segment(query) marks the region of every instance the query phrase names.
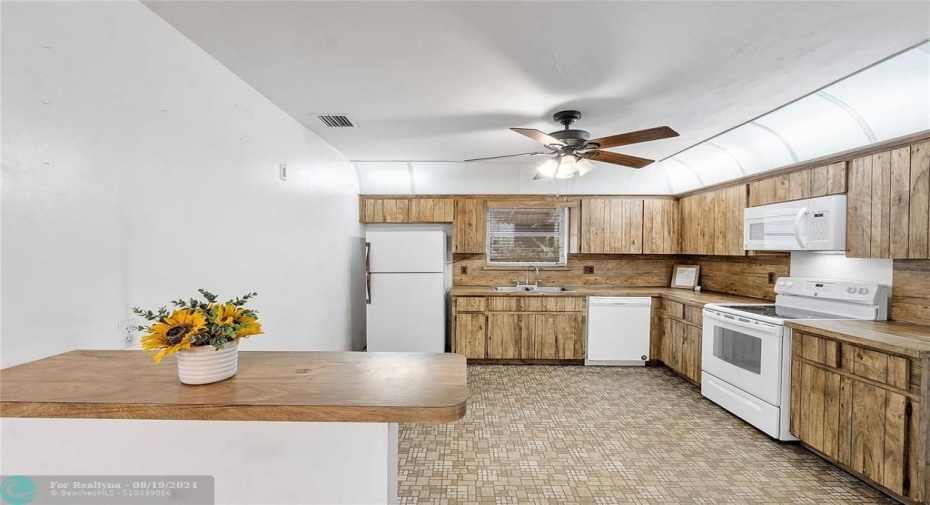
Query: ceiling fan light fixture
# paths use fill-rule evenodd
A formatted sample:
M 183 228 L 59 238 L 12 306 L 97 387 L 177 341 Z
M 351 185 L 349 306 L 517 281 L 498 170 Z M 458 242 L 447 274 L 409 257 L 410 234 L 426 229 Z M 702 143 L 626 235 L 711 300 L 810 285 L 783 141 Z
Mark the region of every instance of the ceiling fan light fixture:
M 578 170 L 578 165 L 576 157 L 572 155 L 564 155 L 561 159 L 554 177 L 561 179 L 569 179 L 573 177 Z
M 595 164 L 586 159 L 580 158 L 577 163 L 578 170 L 577 171 L 578 177 L 583 176 L 597 168 Z
M 533 178 L 550 179 L 554 177 L 559 167 L 559 159 L 554 157 L 547 160 L 537 168 L 537 177 Z

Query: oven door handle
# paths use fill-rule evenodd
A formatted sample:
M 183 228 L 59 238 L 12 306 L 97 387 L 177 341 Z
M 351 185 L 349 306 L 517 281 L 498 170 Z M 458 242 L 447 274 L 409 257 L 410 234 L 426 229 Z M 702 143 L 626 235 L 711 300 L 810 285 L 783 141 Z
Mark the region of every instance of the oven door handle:
M 703 314 L 704 318 L 707 318 L 724 323 L 743 328 L 750 328 L 769 333 L 777 333 L 777 329 L 781 326 L 770 323 L 758 321 L 758 325 L 754 324 L 751 327 L 743 326 L 737 318 L 748 319 L 748 318 L 742 316 L 732 315 L 732 319 L 716 313 L 705 310 Z

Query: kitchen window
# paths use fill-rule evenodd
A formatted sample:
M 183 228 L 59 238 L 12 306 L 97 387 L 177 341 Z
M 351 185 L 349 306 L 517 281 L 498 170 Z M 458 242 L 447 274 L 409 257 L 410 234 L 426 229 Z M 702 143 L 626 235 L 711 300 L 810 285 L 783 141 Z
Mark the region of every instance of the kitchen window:
M 487 264 L 493 266 L 524 266 L 528 265 L 545 266 L 566 266 L 568 243 L 568 208 L 498 208 L 492 207 L 487 209 Z

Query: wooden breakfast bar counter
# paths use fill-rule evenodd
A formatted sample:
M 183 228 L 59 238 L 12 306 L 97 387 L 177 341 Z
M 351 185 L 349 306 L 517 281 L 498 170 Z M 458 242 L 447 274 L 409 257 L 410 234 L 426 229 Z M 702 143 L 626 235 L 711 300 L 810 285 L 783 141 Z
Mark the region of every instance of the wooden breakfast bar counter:
M 453 422 L 464 417 L 467 399 L 465 357 L 454 354 L 324 352 L 240 352 L 238 375 L 219 383 L 193 386 L 180 384 L 172 358 L 157 366 L 141 351 L 91 351 L 81 349 L 0 371 L 0 415 L 2 419 L 0 473 L 28 475 L 214 475 L 216 503 L 358 503 L 394 503 L 396 499 L 397 453 L 397 423 Z

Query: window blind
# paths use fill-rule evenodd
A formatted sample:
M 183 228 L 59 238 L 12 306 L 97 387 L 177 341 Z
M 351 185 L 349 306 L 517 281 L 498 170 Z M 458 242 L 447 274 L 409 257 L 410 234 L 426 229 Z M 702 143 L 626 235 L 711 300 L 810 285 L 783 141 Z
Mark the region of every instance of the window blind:
M 489 265 L 542 265 L 561 266 L 566 264 L 567 252 L 567 208 L 492 208 L 487 210 L 487 261 Z

